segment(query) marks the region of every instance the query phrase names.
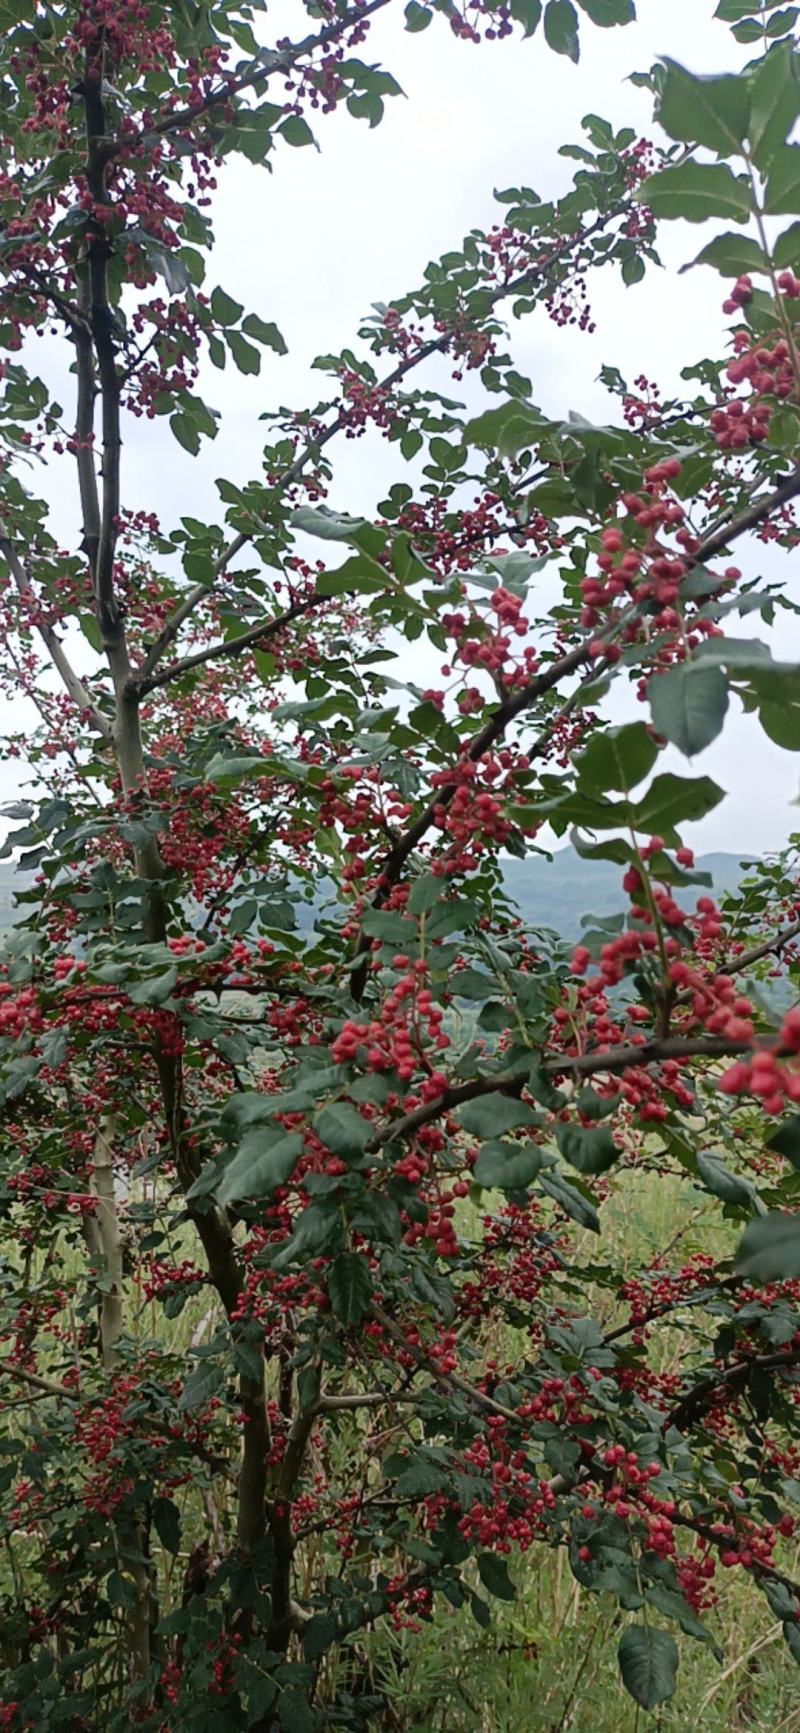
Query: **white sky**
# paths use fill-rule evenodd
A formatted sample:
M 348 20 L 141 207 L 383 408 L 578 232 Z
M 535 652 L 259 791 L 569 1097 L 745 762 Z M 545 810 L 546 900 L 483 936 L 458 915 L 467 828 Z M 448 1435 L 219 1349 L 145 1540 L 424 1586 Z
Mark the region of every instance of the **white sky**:
M 218 243 L 206 288 L 216 283 L 281 329 L 290 349 L 285 359 L 266 352 L 258 380 L 208 368 L 199 388 L 223 416 L 219 436 L 193 460 L 176 446 L 164 422 L 128 422 L 123 457 L 123 496 L 127 506 L 157 511 L 168 528 L 183 514 L 214 517 L 217 475 L 239 482 L 257 476 L 265 430 L 257 415 L 280 404 L 298 407 L 326 393 L 327 380 L 309 369 L 314 355 L 346 346 L 371 302 L 388 299 L 417 284 L 429 259 L 459 243 L 468 229 L 501 219 L 492 189 L 527 182 L 546 198 L 568 187 L 576 164 L 557 156 L 560 143 L 581 141 L 580 118 L 589 111 L 652 136 L 649 96 L 625 80 L 664 52 L 700 73 L 735 68 L 747 57 L 713 15 L 715 0 L 637 0 L 638 22 L 624 29 L 598 31 L 581 15 L 582 59 L 578 67 L 547 50 L 541 38 L 475 46 L 457 43 L 440 17 L 419 36 L 403 32 L 400 1 L 374 22 L 361 56 L 388 66 L 409 98 L 388 99 L 383 123 L 375 132 L 343 112 L 312 120 L 322 149 L 276 150 L 272 175 L 237 162 L 223 169 L 214 217 Z M 541 312 L 512 329 L 511 346 L 518 369 L 533 379 L 534 396 L 550 414 L 609 418 L 609 401 L 596 380 L 602 363 L 616 364 L 629 379 L 643 370 L 669 393 L 685 363 L 724 350 L 721 279 L 706 269 L 677 276 L 677 265 L 694 256 L 709 236 L 705 226 L 665 224 L 659 246 L 670 270 L 649 270 L 643 283 L 627 291 L 612 270 L 589 280 L 596 334 L 561 332 Z M 700 826 L 686 828 L 695 848 L 759 851 L 781 847 L 799 820 L 791 805 L 799 788 L 797 757 L 772 746 L 753 719 L 736 716 L 693 768 L 714 777 L 730 795 Z M 404 467 L 396 448 L 369 437 L 329 448 L 336 470 L 330 503 L 341 509 L 370 512 Z M 48 480 L 56 532 L 70 548 L 78 543 L 69 459 L 64 458 Z M 33 364 L 54 384 L 71 418 L 71 383 L 59 376 L 57 345 L 42 342 Z M 299 8 L 282 2 L 270 15 L 270 39 L 298 29 Z M 780 654 L 800 653 L 800 625 L 781 615 Z M 782 576 L 784 556 L 759 550 L 747 568 Z M 21 786 L 20 766 L 0 768 L 0 795 L 11 799 Z M 445 366 L 437 376 L 448 394 L 478 402 L 474 385 L 453 386 Z M 642 712 L 622 685 L 612 707 L 618 719 Z M 733 619 L 732 632 L 765 635 L 762 626 Z M 412 675 L 420 678 L 416 646 Z

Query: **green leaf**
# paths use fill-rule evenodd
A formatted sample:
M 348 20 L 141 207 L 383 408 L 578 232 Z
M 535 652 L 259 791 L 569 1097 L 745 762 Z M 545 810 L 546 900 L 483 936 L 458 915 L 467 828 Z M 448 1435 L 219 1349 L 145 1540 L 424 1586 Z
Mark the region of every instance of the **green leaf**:
M 681 164 L 668 166 L 644 180 L 638 192 L 642 202 L 650 206 L 656 218 L 680 218 L 692 222 L 700 222 L 712 218 L 746 221 L 750 217 L 751 197 L 747 183 L 737 178 L 727 165 L 703 165 L 688 161 Z
M 465 1131 L 480 1138 L 496 1138 L 515 1128 L 538 1123 L 539 1116 L 528 1104 L 498 1092 L 493 1092 L 462 1105 L 458 1111 L 459 1120 Z
M 745 75 L 696 76 L 671 59 L 663 57 L 667 70 L 657 109 L 657 117 L 664 130 L 673 138 L 683 142 L 699 144 L 725 157 L 737 152 L 748 130 L 750 107 L 748 80 Z
M 272 762 L 268 757 L 251 755 L 229 756 L 218 752 L 211 758 L 206 767 L 206 777 L 208 782 L 220 787 L 231 787 L 248 776 L 269 774 Z
M 212 1160 L 204 1163 L 197 1178 L 185 1193 L 186 1201 L 190 1202 L 208 1195 L 216 1190 L 220 1175 L 220 1170 L 217 1162 Z
M 305 1690 L 292 1688 L 281 1692 L 277 1707 L 278 1719 L 283 1733 L 315 1733 L 318 1726 L 318 1719 L 310 1704 Z
M 785 34 L 795 24 L 798 14 L 797 8 L 790 7 L 773 14 L 766 20 L 760 17 L 747 17 L 732 27 L 732 34 L 738 42 L 749 44 L 756 42 L 763 44 L 764 38 L 771 39 Z M 777 0 L 767 0 L 767 4 L 775 4 Z M 750 11 L 757 1 L 751 0 Z
M 510 0 L 509 10 L 512 18 L 523 27 L 523 34 L 526 39 L 533 35 L 541 19 L 542 13 L 542 0 Z
M 259 350 L 246 340 L 240 333 L 232 331 L 226 331 L 226 340 L 232 357 L 239 371 L 245 374 L 256 375 L 260 372 L 261 362 L 261 356 Z
M 151 976 L 131 986 L 127 993 L 132 1003 L 139 1005 L 160 1005 L 171 995 L 178 978 L 178 969 L 173 966 L 156 976 Z
M 442 1490 L 447 1480 L 442 1468 L 421 1454 L 417 1454 L 397 1476 L 395 1490 L 400 1497 L 423 1498 Z
M 410 32 L 419 32 L 427 28 L 431 21 L 433 15 L 430 9 L 418 3 L 418 0 L 410 0 L 405 9 L 406 29 Z
M 798 1600 L 786 1584 L 766 1576 L 763 1580 L 763 1590 L 771 1611 L 778 1618 L 796 1617 L 798 1612 Z
M 445 882 L 441 877 L 432 873 L 428 873 L 421 876 L 413 883 L 407 904 L 408 911 L 415 915 L 426 913 L 438 903 L 444 894 Z
M 521 449 L 530 445 L 541 437 L 546 425 L 539 411 L 521 402 L 515 400 L 485 412 L 464 426 L 464 438 L 469 443 L 489 449 L 496 449 L 502 456 L 513 456 Z
M 482 1145 L 472 1173 L 476 1183 L 488 1189 L 499 1189 L 507 1192 L 526 1189 L 538 1175 L 547 1159 L 546 1154 L 533 1144 L 515 1144 L 511 1142 L 489 1141 Z
M 278 130 L 280 134 L 291 147 L 302 147 L 316 142 L 312 131 L 307 122 L 300 116 L 292 114 L 282 123 Z
M 775 267 L 780 270 L 788 268 L 793 270 L 800 265 L 800 222 L 791 225 L 776 238 L 772 251 L 773 261 Z
M 331 1152 L 347 1160 L 358 1159 L 363 1152 L 372 1127 L 354 1107 L 344 1102 L 334 1102 L 324 1108 L 314 1121 L 313 1127 L 315 1134 Z
M 737 277 L 744 274 L 768 271 L 768 264 L 762 249 L 752 237 L 729 231 L 714 238 L 701 251 L 694 260 L 680 267 L 682 273 L 696 266 L 705 264 L 715 268 L 722 276 Z
M 359 1254 L 351 1252 L 342 1252 L 334 1259 L 327 1277 L 327 1287 L 333 1311 L 337 1318 L 348 1327 L 357 1323 L 369 1310 L 373 1289 L 372 1278 L 367 1260 Z
M 682 822 L 694 822 L 703 817 L 716 806 L 723 797 L 723 792 L 709 777 L 681 778 L 669 772 L 657 777 L 632 811 L 636 830 L 659 834 L 674 831 L 675 825 Z
M 481 917 L 481 909 L 478 904 L 466 898 L 462 897 L 455 900 L 440 903 L 430 911 L 426 929 L 430 939 L 438 941 L 453 932 L 462 933 L 475 925 Z
M 796 408 L 788 406 L 785 402 L 771 413 L 766 441 L 768 449 L 780 451 L 793 459 L 797 451 L 800 438 L 800 417 Z M 752 600 L 757 601 L 755 595 Z
M 747 17 L 755 9 L 764 11 L 778 4 L 780 0 L 763 0 L 763 4 L 759 5 L 759 0 L 719 0 L 714 16 L 727 23 L 735 23 Z
M 172 1499 L 159 1496 L 154 1499 L 152 1507 L 153 1524 L 165 1550 L 174 1556 L 178 1554 L 180 1546 L 181 1531 L 180 1514 L 178 1508 Z
M 318 1660 L 337 1639 L 338 1629 L 336 1621 L 330 1614 L 317 1613 L 303 1626 L 302 1637 L 304 1658 L 309 1661 Z
M 674 1639 L 668 1632 L 642 1625 L 629 1625 L 623 1634 L 618 1645 L 618 1659 L 623 1683 L 628 1692 L 643 1709 L 650 1710 L 671 1697 L 675 1691 L 678 1663 L 678 1651 Z
M 622 1153 L 616 1144 L 609 1128 L 602 1126 L 585 1127 L 561 1123 L 555 1126 L 555 1137 L 560 1153 L 581 1174 L 598 1175 L 608 1170 Z
M 782 1628 L 785 1641 L 793 1660 L 800 1665 L 800 1626 L 796 1617 L 791 1620 L 784 1620 Z
M 382 1192 L 367 1192 L 351 1208 L 351 1221 L 354 1228 L 369 1245 L 397 1245 L 401 1232 L 400 1218 L 396 1205 Z
M 781 1125 L 766 1141 L 766 1147 L 775 1152 L 788 1161 L 796 1170 L 800 1172 L 800 1113 L 792 1116 Z
M 218 286 L 212 292 L 210 300 L 210 308 L 213 319 L 221 327 L 226 328 L 238 323 L 244 310 L 243 306 L 235 301 Z
M 767 181 L 765 200 L 765 209 L 768 214 L 775 215 L 800 212 L 800 145 L 781 145 L 776 150 L 772 158 Z
M 200 1362 L 189 1375 L 178 1403 L 179 1410 L 185 1412 L 203 1406 L 221 1389 L 223 1382 L 223 1372 L 218 1360 L 205 1359 Z
M 636 855 L 632 845 L 621 838 L 614 838 L 602 843 L 591 842 L 583 836 L 579 829 L 575 828 L 570 832 L 570 841 L 576 852 L 581 858 L 611 861 L 619 865 L 626 865 L 636 860 Z
M 739 1275 L 761 1282 L 769 1282 L 800 1277 L 800 1215 L 771 1212 L 749 1223 L 742 1236 L 736 1253 L 735 1268 Z
M 303 1149 L 303 1139 L 299 1133 L 286 1134 L 270 1140 L 270 1127 L 255 1128 L 246 1135 L 231 1163 L 224 1171 L 218 1193 L 220 1203 L 225 1205 L 245 1197 L 262 1197 L 270 1195 L 276 1188 L 287 1182 Z
M 573 1099 L 573 1104 L 582 1117 L 589 1119 L 593 1122 L 609 1117 L 618 1108 L 621 1098 L 618 1094 L 611 1097 L 604 1097 L 599 1095 L 592 1085 L 584 1085 Z
M 491 1552 L 483 1552 L 477 1556 L 477 1566 L 481 1581 L 488 1593 L 497 1598 L 510 1602 L 516 1598 L 516 1589 L 509 1576 L 507 1564 L 504 1558 Z
M 740 639 L 724 637 L 707 639 L 697 648 L 696 657 L 753 676 L 778 673 L 796 675 L 797 669 L 795 664 L 774 662 L 769 648 L 763 641 L 756 639 Z
M 363 118 L 367 119 L 371 128 L 379 124 L 383 116 L 384 110 L 384 105 L 380 96 L 374 92 L 365 91 L 357 94 L 351 94 L 346 101 L 347 110 L 355 118 Z
M 482 1000 L 491 996 L 496 990 L 495 982 L 488 976 L 473 968 L 468 967 L 453 974 L 451 986 L 456 997 L 471 1000 Z
M 596 792 L 611 790 L 627 792 L 645 777 L 652 768 L 658 755 L 658 750 L 644 722 L 635 722 L 607 729 L 594 735 L 585 749 L 577 755 L 576 766 L 579 783 Z
M 410 946 L 416 952 L 418 935 L 416 922 L 399 914 L 375 909 L 368 909 L 362 918 L 362 929 L 369 936 L 402 948 Z
M 351 556 L 337 568 L 320 574 L 316 583 L 316 595 L 336 597 L 361 593 L 380 593 L 390 587 L 391 579 L 378 563 L 365 553 L 360 552 Z
M 768 737 L 778 746 L 789 751 L 800 751 L 800 704 L 793 704 L 788 702 L 784 705 L 769 701 L 761 704 L 759 708 L 759 718 L 761 725 Z
M 243 319 L 241 328 L 243 333 L 265 346 L 270 348 L 281 355 L 288 353 L 287 345 L 277 326 L 271 322 L 266 322 L 256 315 L 251 314 Z
M 641 281 L 645 274 L 645 261 L 639 254 L 632 254 L 623 261 L 621 275 L 626 286 L 632 286 Z
M 555 52 L 568 56 L 576 65 L 579 59 L 579 38 L 577 13 L 570 0 L 548 0 L 544 14 L 544 32 L 547 43 Z
M 751 155 L 760 173 L 765 174 L 770 168 L 776 151 L 785 140 L 800 112 L 800 85 L 793 42 L 782 42 L 774 46 L 756 65 L 750 76 L 751 115 L 749 131 Z
M 240 934 L 249 930 L 257 918 L 259 905 L 255 898 L 247 898 L 233 909 L 228 919 L 228 933 Z
M 181 295 L 188 288 L 191 280 L 186 264 L 179 254 L 167 250 L 149 238 L 145 242 L 145 251 L 149 263 L 163 278 L 171 296 Z
M 727 679 L 720 668 L 690 661 L 675 665 L 664 673 L 653 676 L 647 683 L 647 693 L 654 728 L 689 758 L 701 751 L 715 739 L 722 729 L 729 702 Z
M 128 1572 L 122 1572 L 115 1570 L 110 1573 L 106 1581 L 105 1590 L 106 1596 L 111 1605 L 123 1607 L 130 1609 L 136 1605 L 136 1585 L 134 1579 Z
M 588 1198 L 559 1174 L 546 1173 L 539 1176 L 538 1183 L 540 1189 L 553 1199 L 561 1209 L 581 1226 L 597 1233 L 601 1232 L 598 1212 Z
M 365 519 L 331 511 L 324 507 L 303 506 L 296 509 L 290 517 L 293 528 L 320 539 L 345 542 L 359 548 L 373 557 L 384 548 L 387 534 Z
M 726 1203 L 743 1206 L 751 1206 L 754 1196 L 754 1189 L 751 1183 L 731 1173 L 721 1156 L 711 1152 L 697 1154 L 696 1159 L 697 1172 L 706 1189 Z
M 198 455 L 200 444 L 200 438 L 198 429 L 194 420 L 186 412 L 177 412 L 170 416 L 170 427 L 174 436 L 180 445 L 192 455 Z
M 636 16 L 634 0 L 578 0 L 579 5 L 594 24 L 604 28 L 616 26 L 623 26 L 635 20 Z
M 648 1587 L 646 1597 L 648 1602 L 664 1615 L 678 1623 L 684 1633 L 709 1647 L 720 1664 L 724 1658 L 724 1654 L 712 1635 L 693 1612 L 683 1597 L 677 1590 L 668 1588 L 662 1583 L 653 1583 Z
M 334 1201 L 327 1199 L 310 1205 L 295 1219 L 290 1237 L 282 1243 L 277 1253 L 273 1255 L 273 1264 L 278 1268 L 285 1268 L 291 1262 L 305 1262 L 309 1259 L 341 1248 L 343 1232 L 340 1206 Z

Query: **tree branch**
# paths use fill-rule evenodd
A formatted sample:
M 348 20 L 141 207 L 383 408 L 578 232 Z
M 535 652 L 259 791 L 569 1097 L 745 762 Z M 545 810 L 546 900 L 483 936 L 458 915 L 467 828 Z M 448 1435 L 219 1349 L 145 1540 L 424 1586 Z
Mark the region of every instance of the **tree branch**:
M 83 546 L 88 560 L 94 591 L 101 518 L 94 450 L 94 410 L 96 390 L 90 316 L 90 295 L 88 275 L 84 269 L 78 284 L 78 297 L 81 319 L 75 330 L 77 394 L 75 446 L 83 530 Z
M 54 628 L 46 624 L 38 623 L 36 628 L 47 650 L 53 664 L 74 704 L 85 715 L 107 742 L 113 738 L 112 724 L 97 708 L 88 689 L 73 667 Z M 0 536 L 0 553 L 9 567 L 20 595 L 25 596 L 31 592 L 31 581 L 20 559 L 7 538 Z
M 290 72 L 302 58 L 325 46 L 388 4 L 390 0 L 368 0 L 365 4 L 354 7 L 318 32 L 285 50 L 263 51 L 264 57 L 252 62 L 243 74 L 220 85 L 196 106 L 174 111 L 165 115 L 143 134 L 142 143 L 191 125 L 219 106 L 223 106 L 234 96 L 245 90 L 267 82 L 274 74 Z
M 89 292 L 88 318 L 96 357 L 101 403 L 102 453 L 102 493 L 93 576 L 94 595 L 98 621 L 116 685 L 123 665 L 128 662 L 125 637 L 114 587 L 114 562 L 120 501 L 120 394 L 113 329 L 113 316 L 108 293 L 108 265 L 110 244 L 103 224 L 96 214 L 89 220 L 87 241 Z M 82 91 L 85 114 L 86 150 L 85 179 L 96 210 L 111 204 L 106 186 L 108 143 L 102 88 L 102 74 L 95 47 L 85 55 Z M 81 332 L 75 333 L 80 346 Z
M 664 1421 L 664 1430 L 674 1427 L 684 1431 L 711 1401 L 716 1393 L 724 1388 L 733 1388 L 747 1384 L 755 1371 L 773 1372 L 800 1366 L 800 1347 L 787 1351 L 757 1356 L 738 1361 L 735 1365 L 723 1370 L 713 1372 L 687 1392 L 667 1415 Z
M 640 610 L 633 602 L 602 632 L 593 631 L 575 647 L 536 676 L 518 693 L 500 703 L 471 743 L 464 757 L 476 763 L 503 736 L 511 723 L 535 702 L 575 672 L 589 657 L 591 647 L 597 643 L 612 642 Z M 433 824 L 440 810 L 449 806 L 459 785 L 456 779 L 443 786 L 405 833 L 389 850 L 381 868 L 378 888 L 369 907 L 380 908 L 391 888 L 399 881 L 406 862 Z M 754 502 L 725 528 L 719 529 L 701 542 L 688 563 L 692 567 L 702 564 L 800 492 L 800 472 L 800 468 L 767 496 Z M 363 996 L 371 938 L 362 931 L 356 945 L 356 958 L 364 958 L 351 972 L 351 987 L 357 1002 Z M 541 748 L 541 739 L 532 746 L 529 756 L 534 756 Z
M 353 1411 L 364 1407 L 373 1408 L 401 1403 L 417 1405 L 420 1399 L 419 1394 L 403 1389 L 394 1391 L 369 1391 L 362 1394 L 333 1394 L 321 1393 L 316 1409 L 321 1414 L 340 1411 Z
M 622 1045 L 572 1056 L 564 1055 L 544 1060 L 540 1069 L 549 1075 L 595 1075 L 603 1073 L 614 1074 L 633 1066 L 640 1066 L 693 1057 L 714 1058 L 733 1057 L 744 1052 L 752 1052 L 757 1044 L 712 1036 L 695 1037 L 672 1037 Z M 376 1130 L 365 1146 L 368 1153 L 374 1153 L 388 1143 L 411 1136 L 420 1127 L 470 1101 L 494 1093 L 520 1096 L 527 1083 L 527 1069 L 521 1067 L 513 1070 L 500 1071 L 465 1083 L 454 1084 L 433 1100 L 422 1104 L 397 1120 L 387 1122 Z
M 373 1315 L 387 1333 L 421 1366 L 427 1371 L 434 1381 L 441 1384 L 446 1388 L 457 1390 L 469 1400 L 471 1404 L 496 1415 L 515 1425 L 521 1424 L 520 1417 L 516 1412 L 497 1402 L 454 1372 L 442 1372 L 417 1344 L 409 1342 L 404 1331 L 377 1303 L 373 1302 L 370 1308 Z
M 759 523 L 773 511 L 800 494 L 800 467 L 778 484 L 770 496 L 756 499 L 726 526 L 722 525 L 707 536 L 692 558 L 692 565 L 703 563 L 726 549 L 735 540 Z
M 796 937 L 800 935 L 800 918 L 780 931 L 772 939 L 768 939 L 725 964 L 725 973 L 731 974 L 743 971 L 770 954 L 780 951 Z
M 141 798 L 145 769 L 138 696 L 131 682 L 131 667 L 123 619 L 115 594 L 114 565 L 120 498 L 120 391 L 108 283 L 109 243 L 101 221 L 91 219 L 87 286 L 82 287 L 94 345 L 102 404 L 102 506 L 99 502 L 92 449 L 95 383 L 92 351 L 83 331 L 76 331 L 78 367 L 79 476 L 96 611 L 114 684 L 116 706 L 114 741 L 123 794 L 134 803 Z M 239 1393 L 244 1418 L 238 1508 L 238 1542 L 248 1554 L 264 1535 L 266 1466 L 271 1441 L 265 1399 L 262 1355 L 256 1376 L 240 1376 Z M 187 1190 L 199 1171 L 198 1153 L 187 1139 L 181 1061 L 157 1037 L 155 1055 L 168 1140 L 181 1183 Z M 204 1249 L 210 1274 L 229 1319 L 235 1311 L 244 1283 L 229 1225 L 219 1210 L 186 1206 Z M 105 177 L 109 156 L 99 63 L 87 49 L 82 90 L 85 113 L 87 186 L 96 205 L 108 205 Z M 155 837 L 133 847 L 136 874 L 149 882 L 144 895 L 144 924 L 149 940 L 163 943 L 167 929 L 162 887 L 164 866 Z
M 16 1364 L 9 1357 L 0 1357 L 0 1373 L 27 1384 L 43 1393 L 54 1397 L 60 1401 L 79 1402 L 80 1394 L 67 1386 L 48 1379 Z
M 185 657 L 149 677 L 133 677 L 130 685 L 140 698 L 180 677 L 185 673 L 216 659 L 238 656 L 247 650 L 277 635 L 295 620 L 321 606 L 332 598 L 315 595 L 294 603 L 281 614 L 268 617 L 244 632 Z
M 238 554 L 253 538 L 258 530 L 239 531 L 219 556 L 210 582 L 196 585 L 188 592 L 165 625 L 141 664 L 139 678 L 148 679 L 164 652 L 174 640 L 184 623 Z M 576 237 L 572 236 L 559 243 L 545 258 L 488 294 L 489 304 L 493 306 L 510 295 L 523 293 L 535 286 L 575 245 Z M 306 443 L 273 484 L 276 492 L 283 492 L 297 480 L 304 469 L 348 423 L 341 409 L 330 424 Z M 378 389 L 384 392 L 392 390 L 411 371 L 433 355 L 447 350 L 452 334 L 448 329 L 440 336 L 429 341 L 399 363 L 379 382 Z M 622 205 L 602 215 L 581 231 L 577 239 L 582 242 L 606 226 L 626 207 Z

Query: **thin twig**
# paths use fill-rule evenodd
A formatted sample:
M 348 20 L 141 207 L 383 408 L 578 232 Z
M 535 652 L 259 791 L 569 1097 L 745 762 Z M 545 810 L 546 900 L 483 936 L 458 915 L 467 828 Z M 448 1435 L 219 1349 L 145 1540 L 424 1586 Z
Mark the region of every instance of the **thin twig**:
M 137 680 L 146 681 L 195 608 L 213 589 L 232 561 L 257 534 L 255 529 L 239 531 L 216 560 L 210 581 L 196 585 L 184 596 L 150 647 L 137 672 Z M 310 438 L 273 483 L 275 491 L 282 493 L 298 479 L 309 462 L 316 459 L 328 443 L 349 424 L 345 415 L 340 409 L 332 421 Z M 575 244 L 576 236 L 570 236 L 555 246 L 547 256 L 489 294 L 487 298 L 491 307 L 510 295 L 530 291 L 563 257 Z M 382 392 L 389 392 L 404 379 L 408 373 L 435 354 L 446 351 L 452 335 L 446 330 L 441 336 L 430 340 L 400 362 L 378 384 Z M 580 231 L 577 240 L 583 242 L 619 215 L 625 207 L 621 205 L 599 216 L 595 222 Z
M 73 667 L 54 628 L 46 623 L 38 622 L 36 628 L 61 679 L 71 699 L 78 709 L 90 718 L 92 724 L 108 742 L 113 738 L 112 724 L 97 708 L 88 689 Z M 30 578 L 21 560 L 7 537 L 0 537 L 0 554 L 9 567 L 19 594 L 23 597 L 29 595 L 32 587 Z

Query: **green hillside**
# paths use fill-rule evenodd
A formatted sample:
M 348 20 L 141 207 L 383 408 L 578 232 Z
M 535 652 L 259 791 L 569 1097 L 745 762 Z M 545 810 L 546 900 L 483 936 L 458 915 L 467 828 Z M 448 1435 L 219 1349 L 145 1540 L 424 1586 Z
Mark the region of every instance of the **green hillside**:
M 524 860 L 510 859 L 504 863 L 504 874 L 508 891 L 528 926 L 552 928 L 566 939 L 574 939 L 580 931 L 582 915 L 589 913 L 597 915 L 610 914 L 622 907 L 624 900 L 620 890 L 621 868 L 610 862 L 584 860 L 570 847 L 558 851 L 551 861 L 539 855 Z M 718 893 L 736 887 L 742 875 L 742 864 L 739 855 L 727 853 L 712 853 L 697 858 L 697 867 L 712 874 L 714 889 Z M 8 927 L 14 920 L 14 893 L 30 882 L 30 874 L 17 875 L 12 862 L 0 862 L 0 929 Z M 686 894 L 688 900 L 701 893 L 691 887 Z
M 611 862 L 585 860 L 569 847 L 555 853 L 552 860 L 535 855 L 525 860 L 510 859 L 504 863 L 504 875 L 507 888 L 528 925 L 550 927 L 567 939 L 576 938 L 580 932 L 582 915 L 608 915 L 622 908 L 626 902 L 620 888 L 623 869 Z M 712 875 L 714 893 L 735 889 L 743 875 L 743 864 L 739 855 L 717 852 L 697 857 L 696 868 Z M 690 886 L 677 900 L 692 909 L 696 896 L 703 894 L 703 887 Z

